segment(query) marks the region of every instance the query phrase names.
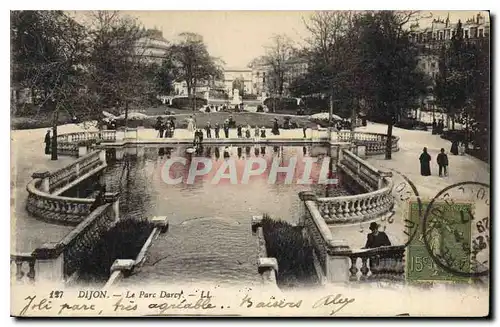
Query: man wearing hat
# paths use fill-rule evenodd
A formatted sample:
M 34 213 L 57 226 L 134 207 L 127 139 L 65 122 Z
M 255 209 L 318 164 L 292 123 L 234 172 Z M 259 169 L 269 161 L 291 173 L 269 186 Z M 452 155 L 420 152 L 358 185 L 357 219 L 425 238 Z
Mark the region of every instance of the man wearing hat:
M 369 228 L 372 232 L 367 235 L 367 241 L 365 247 L 366 249 L 373 248 L 377 248 L 383 246 L 391 246 L 391 243 L 386 233 L 385 232 L 381 232 L 378 230 L 379 226 L 376 222 L 371 222 Z

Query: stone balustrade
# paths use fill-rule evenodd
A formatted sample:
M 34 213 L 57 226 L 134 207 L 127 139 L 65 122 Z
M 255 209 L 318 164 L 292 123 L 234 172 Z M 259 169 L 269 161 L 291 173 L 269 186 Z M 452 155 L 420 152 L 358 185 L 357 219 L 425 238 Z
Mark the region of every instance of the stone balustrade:
M 387 135 L 383 134 L 363 132 L 358 132 L 344 131 L 338 131 L 337 136 L 338 140 L 344 142 L 351 142 L 360 145 L 366 146 L 366 155 L 371 155 L 384 154 L 387 140 Z M 392 151 L 395 152 L 399 151 L 399 144 L 398 146 L 399 137 L 395 136 L 392 136 Z
M 76 132 L 58 135 L 57 139 L 59 144 L 59 142 L 64 142 L 77 143 L 83 141 L 94 140 L 98 140 L 108 142 L 114 142 L 116 139 L 116 130 L 104 130 L 100 131 L 88 131 Z
M 73 274 L 77 272 L 82 263 L 92 251 L 95 245 L 102 235 L 116 223 L 119 219 L 117 210 L 118 194 L 114 194 L 106 199 L 107 203 L 97 208 L 93 211 L 79 224 L 60 241 L 55 243 L 46 243 L 34 250 L 31 256 L 35 259 L 36 281 L 45 280 L 55 281 L 59 282 L 64 280 L 68 280 Z
M 392 194 L 393 183 L 391 178 L 392 174 L 388 172 L 381 171 L 372 166 L 368 163 L 355 155 L 347 149 L 342 149 L 338 166 L 341 172 L 349 177 L 352 182 L 358 184 L 356 188 L 366 191 L 363 193 L 354 195 L 324 198 L 319 198 L 314 195 L 310 196 L 324 220 L 328 224 L 347 224 L 360 222 L 380 218 L 390 213 L 394 205 L 394 200 Z
M 34 282 L 35 278 L 35 258 L 29 253 L 25 254 L 20 254 L 10 255 L 11 273 L 15 274 L 13 279 L 17 282 L 30 282 L 28 283 Z
M 364 249 L 350 253 L 348 256 L 351 262 L 351 266 L 349 269 L 350 274 L 349 279 L 351 281 L 372 281 L 377 280 L 400 281 L 405 281 L 405 265 L 404 261 L 405 249 L 405 245 L 399 245 L 397 246 L 382 247 L 373 249 Z
M 52 173 L 47 171 L 34 173 L 33 178 L 27 186 L 28 196 L 26 206 L 27 211 L 34 216 L 38 218 L 49 222 L 75 226 L 84 220 L 86 216 L 90 214 L 90 209 L 95 199 L 73 198 L 58 195 L 73 185 L 78 183 L 80 179 L 85 178 L 89 175 L 105 168 L 106 164 L 104 156 L 105 151 L 95 151 L 79 159 L 67 166 Z
M 105 158 L 105 152 L 101 150 L 97 150 L 90 153 L 76 160 L 70 164 L 49 174 L 49 182 L 50 192 L 54 192 L 58 188 L 59 188 L 65 184 L 69 184 L 77 178 L 106 163 Z
M 379 190 L 367 193 L 349 196 L 345 196 L 328 198 L 318 198 L 316 204 L 323 218 L 327 224 L 339 224 L 354 223 L 371 220 L 381 217 L 392 209 L 394 205 L 394 201 L 392 195 L 392 181 L 387 186 Z

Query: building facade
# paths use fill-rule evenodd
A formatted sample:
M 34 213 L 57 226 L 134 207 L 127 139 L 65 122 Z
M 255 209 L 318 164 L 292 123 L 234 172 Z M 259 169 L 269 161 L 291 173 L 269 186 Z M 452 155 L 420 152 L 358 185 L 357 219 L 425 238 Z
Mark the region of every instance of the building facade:
M 170 45 L 168 41 L 164 38 L 162 32 L 158 30 L 154 29 L 150 29 L 145 32 L 146 36 L 138 40 L 135 46 L 137 56 L 138 55 L 148 62 L 153 63 L 161 64 L 166 57 L 168 49 Z
M 417 45 L 420 53 L 418 67 L 428 76 L 432 83 L 427 97 L 423 99 L 421 109 L 431 111 L 437 110 L 433 93 L 436 79 L 439 73 L 439 55 L 443 46 L 448 47 L 456 33 L 458 22 L 454 23 L 450 22 L 449 17 L 445 19 L 435 18 L 430 25 L 426 27 L 422 27 L 417 24 L 410 27 L 410 40 Z M 480 13 L 462 23 L 463 37 L 465 42 L 473 42 L 490 37 L 490 23 L 488 19 Z
M 224 76 L 223 85 L 224 83 L 224 88 L 229 97 L 231 97 L 233 92 L 233 82 L 238 79 L 244 81 L 244 94 L 254 94 L 253 82 L 252 77 L 252 70 L 248 68 L 225 68 L 223 76 Z
M 264 57 L 260 57 L 253 60 L 249 66 L 252 71 L 252 79 L 253 89 L 256 95 L 265 97 L 271 95 L 273 87 L 271 87 L 273 83 L 273 69 L 271 65 L 267 63 Z M 289 95 L 289 88 L 293 81 L 306 73 L 308 69 L 308 62 L 306 57 L 298 53 L 287 61 L 284 67 L 284 79 L 283 92 L 285 96 Z

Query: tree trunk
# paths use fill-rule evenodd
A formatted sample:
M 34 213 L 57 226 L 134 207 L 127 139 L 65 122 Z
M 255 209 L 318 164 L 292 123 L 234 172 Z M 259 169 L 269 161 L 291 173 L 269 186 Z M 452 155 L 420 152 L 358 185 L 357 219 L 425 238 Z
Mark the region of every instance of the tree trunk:
M 352 143 L 354 139 L 354 133 L 356 125 L 356 118 L 357 110 L 359 103 L 359 102 L 356 98 L 352 106 L 351 119 L 351 135 L 350 137 Z
M 389 118 L 387 133 L 386 148 L 385 154 L 385 158 L 386 160 L 390 160 L 392 157 L 392 133 L 394 120 L 392 116 L 392 114 Z
M 124 125 L 125 129 L 127 128 L 128 124 L 128 112 L 129 106 L 127 98 L 125 101 L 125 110 Z
M 333 101 L 333 93 L 334 91 L 332 86 L 331 92 L 329 98 L 329 127 L 331 126 L 333 113 L 333 106 L 334 108 Z
M 194 96 L 192 103 L 193 101 L 193 111 L 197 110 L 196 109 L 196 82 L 195 80 L 195 85 L 193 87 L 193 98 Z
M 455 130 L 455 117 L 453 114 L 451 118 L 452 126 L 452 130 Z
M 57 145 L 57 135 L 58 115 L 58 106 L 57 106 L 54 112 L 53 117 L 53 125 L 52 130 L 53 128 L 51 147 L 51 160 L 58 160 Z

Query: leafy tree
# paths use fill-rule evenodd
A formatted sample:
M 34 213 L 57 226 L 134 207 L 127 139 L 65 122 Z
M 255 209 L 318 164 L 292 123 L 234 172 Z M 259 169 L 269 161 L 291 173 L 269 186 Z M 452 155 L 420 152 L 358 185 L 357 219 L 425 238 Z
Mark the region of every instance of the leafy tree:
M 57 161 L 57 125 L 60 110 L 72 111 L 76 108 L 83 108 L 88 99 L 85 89 L 86 83 L 86 71 L 84 66 L 88 59 L 87 31 L 83 26 L 61 11 L 12 11 L 11 16 L 12 81 L 15 86 L 31 88 L 33 98 L 40 98 L 39 107 L 52 111 L 53 131 L 53 137 L 51 159 Z
M 172 59 L 177 71 L 176 81 L 185 81 L 187 85 L 188 96 L 196 95 L 196 86 L 201 82 L 208 82 L 216 78 L 220 78 L 222 74 L 221 62 L 216 58 L 209 55 L 207 48 L 203 40 L 202 36 L 194 33 L 184 32 L 179 35 L 181 40 L 171 46 L 168 53 Z M 195 103 L 193 100 L 193 110 L 195 110 Z
M 452 129 L 455 129 L 455 121 L 461 110 L 465 107 L 470 89 L 468 89 L 471 78 L 470 62 L 471 63 L 470 53 L 468 47 L 464 42 L 462 25 L 459 19 L 455 33 L 452 38 L 450 47 L 443 46 L 440 55 L 438 76 L 436 80 L 436 86 L 435 90 L 437 103 L 446 110 L 452 120 Z
M 391 159 L 392 137 L 392 129 L 394 124 L 411 109 L 417 106 L 420 99 L 427 89 L 427 80 L 424 74 L 417 68 L 418 60 L 418 51 L 410 41 L 408 32 L 404 27 L 416 13 L 382 11 L 365 13 L 356 21 L 355 28 L 360 30 L 357 49 L 360 59 L 359 63 L 365 80 L 361 92 L 363 98 L 369 105 L 371 114 L 380 118 L 388 125 L 386 151 L 385 159 Z

